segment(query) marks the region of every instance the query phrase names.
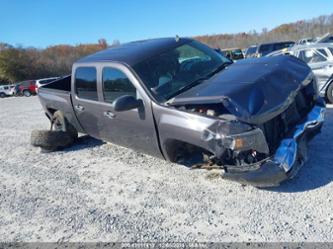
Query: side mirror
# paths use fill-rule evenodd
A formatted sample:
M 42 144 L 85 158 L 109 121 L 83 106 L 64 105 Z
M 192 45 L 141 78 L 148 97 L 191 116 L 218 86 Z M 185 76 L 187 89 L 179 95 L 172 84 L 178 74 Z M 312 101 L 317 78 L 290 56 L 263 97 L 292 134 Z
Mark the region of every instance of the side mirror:
M 141 100 L 138 100 L 134 97 L 129 95 L 126 95 L 116 98 L 113 103 L 114 111 L 119 112 L 126 111 L 134 109 L 139 108 L 142 102 Z

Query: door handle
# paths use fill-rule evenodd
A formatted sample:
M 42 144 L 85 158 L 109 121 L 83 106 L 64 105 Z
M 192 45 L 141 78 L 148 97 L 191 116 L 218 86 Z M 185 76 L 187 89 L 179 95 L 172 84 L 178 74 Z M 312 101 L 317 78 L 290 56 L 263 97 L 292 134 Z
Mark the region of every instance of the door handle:
M 103 114 L 104 116 L 110 119 L 116 118 L 115 117 L 116 115 L 110 111 L 105 111 Z
M 75 109 L 80 112 L 84 111 L 84 107 L 82 105 L 78 104 L 79 105 L 75 105 Z

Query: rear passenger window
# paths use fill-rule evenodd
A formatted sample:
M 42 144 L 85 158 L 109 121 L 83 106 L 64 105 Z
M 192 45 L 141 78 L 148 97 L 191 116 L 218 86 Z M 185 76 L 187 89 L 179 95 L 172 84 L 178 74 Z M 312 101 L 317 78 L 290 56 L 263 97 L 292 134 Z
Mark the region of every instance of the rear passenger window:
M 75 87 L 76 93 L 79 98 L 90 100 L 94 100 L 97 101 L 98 99 L 97 89 L 96 78 L 96 68 L 94 67 L 80 67 L 76 69 L 75 76 Z
M 110 103 L 111 103 L 117 98 L 121 96 L 128 95 L 136 97 L 136 89 L 132 84 L 126 75 L 121 71 L 117 69 L 108 67 L 105 67 L 102 72 L 103 88 L 104 101 Z

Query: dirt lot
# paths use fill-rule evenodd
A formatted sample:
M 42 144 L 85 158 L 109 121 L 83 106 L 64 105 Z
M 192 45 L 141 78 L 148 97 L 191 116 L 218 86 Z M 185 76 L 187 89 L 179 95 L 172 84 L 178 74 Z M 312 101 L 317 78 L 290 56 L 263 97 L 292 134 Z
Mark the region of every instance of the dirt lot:
M 309 160 L 296 177 L 277 188 L 269 190 L 261 190 L 216 178 L 210 179 L 205 171 L 191 171 L 184 167 L 137 153 L 133 151 L 87 137 L 82 137 L 80 143 L 65 151 L 43 154 L 29 145 L 30 130 L 35 129 L 48 128 L 49 124 L 36 97 L 26 98 L 14 98 L 0 99 L 0 241 L 195 241 L 305 241 L 333 241 L 333 109 L 328 109 L 326 120 L 322 133 L 311 142 L 309 152 Z

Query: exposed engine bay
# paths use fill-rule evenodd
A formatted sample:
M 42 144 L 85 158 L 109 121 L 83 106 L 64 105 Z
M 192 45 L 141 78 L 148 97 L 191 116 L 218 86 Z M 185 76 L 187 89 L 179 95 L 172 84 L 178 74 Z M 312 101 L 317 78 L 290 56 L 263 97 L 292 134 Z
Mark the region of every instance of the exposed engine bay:
M 245 167 L 270 158 L 274 154 L 280 143 L 282 138 L 288 135 L 292 131 L 296 124 L 302 120 L 315 104 L 314 94 L 316 85 L 314 81 L 310 81 L 307 85 L 298 90 L 294 101 L 289 104 L 285 110 L 273 118 L 261 124 L 250 124 L 238 120 L 237 116 L 231 114 L 222 101 L 222 103 L 202 104 L 189 104 L 177 106 L 177 109 L 184 111 L 218 119 L 214 124 L 206 129 L 202 137 L 202 139 L 208 142 L 215 153 L 210 158 L 211 163 L 213 159 L 215 165 L 234 167 Z

